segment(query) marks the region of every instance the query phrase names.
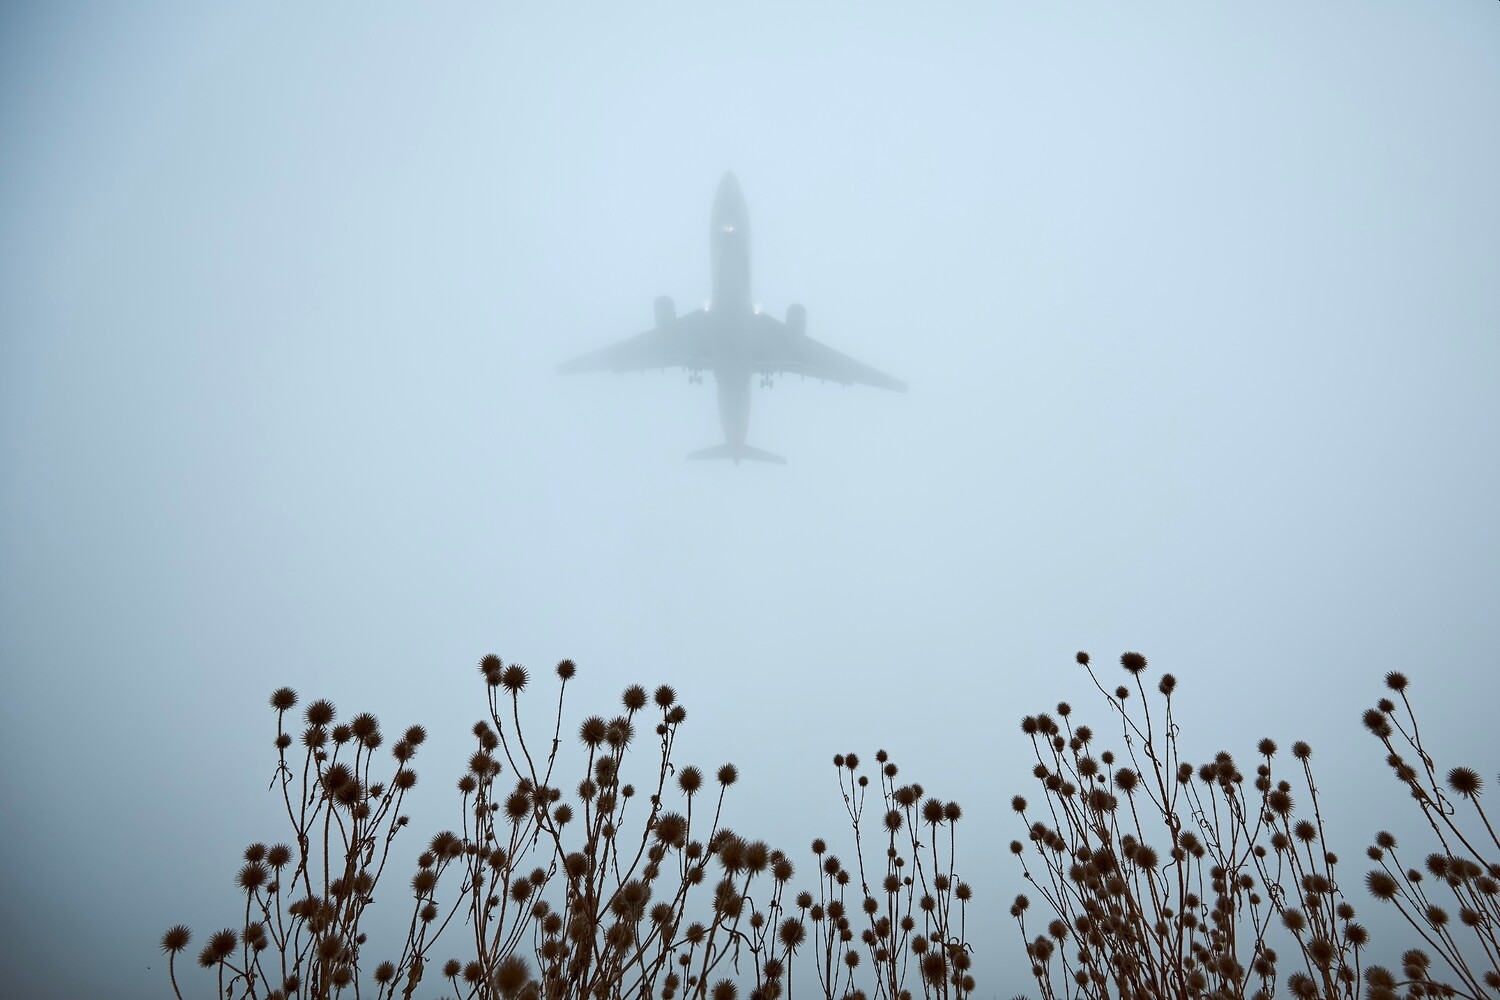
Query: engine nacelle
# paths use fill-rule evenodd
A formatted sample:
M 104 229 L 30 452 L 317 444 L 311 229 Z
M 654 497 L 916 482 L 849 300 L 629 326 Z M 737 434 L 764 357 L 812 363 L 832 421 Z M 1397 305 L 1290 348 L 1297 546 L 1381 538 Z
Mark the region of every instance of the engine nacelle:
M 676 316 L 675 305 L 671 297 L 664 295 L 656 299 L 654 305 L 656 327 L 663 330 L 675 323 Z
M 806 332 L 806 308 L 798 303 L 787 307 L 786 325 L 794 336 L 804 336 Z

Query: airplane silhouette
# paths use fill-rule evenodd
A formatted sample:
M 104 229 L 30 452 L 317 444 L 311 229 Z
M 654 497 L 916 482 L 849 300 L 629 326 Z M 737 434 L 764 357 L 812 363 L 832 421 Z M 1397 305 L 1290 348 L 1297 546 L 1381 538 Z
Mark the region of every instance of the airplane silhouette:
M 746 205 L 738 182 L 732 173 L 725 173 L 718 186 L 711 217 L 712 300 L 708 306 L 677 316 L 672 298 L 662 295 L 655 300 L 655 328 L 562 364 L 558 369 L 564 373 L 608 370 L 618 372 L 673 368 L 688 369 L 690 383 L 701 383 L 704 370 L 714 372 L 725 443 L 690 453 L 688 459 L 747 459 L 786 465 L 786 459 L 746 444 L 752 376 L 759 375 L 762 388 L 770 388 L 777 373 L 793 373 L 845 384 L 859 383 L 904 392 L 907 384 L 807 337 L 805 307 L 789 305 L 784 322 L 754 308 L 750 293 L 750 236 Z

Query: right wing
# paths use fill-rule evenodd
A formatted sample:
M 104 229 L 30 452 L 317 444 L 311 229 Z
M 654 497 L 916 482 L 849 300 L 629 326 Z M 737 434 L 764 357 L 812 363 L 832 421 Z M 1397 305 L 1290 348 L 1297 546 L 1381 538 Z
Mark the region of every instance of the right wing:
M 558 366 L 561 373 L 599 371 L 627 372 L 678 367 L 699 371 L 713 368 L 710 352 L 710 329 L 706 310 L 699 309 L 678 316 L 668 325 L 655 327 L 645 332 L 569 361 Z
M 900 392 L 908 391 L 906 383 L 823 344 L 790 327 L 766 313 L 757 313 L 754 368 L 760 374 L 792 373 L 847 385 L 858 383 Z

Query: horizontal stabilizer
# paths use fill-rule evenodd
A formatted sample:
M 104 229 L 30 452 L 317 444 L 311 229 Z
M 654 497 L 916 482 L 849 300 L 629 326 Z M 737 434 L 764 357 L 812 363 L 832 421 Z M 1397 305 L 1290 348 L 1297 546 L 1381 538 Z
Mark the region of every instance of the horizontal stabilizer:
M 782 457 L 766 451 L 746 445 L 734 446 L 728 443 L 692 452 L 687 455 L 688 460 L 721 459 L 731 459 L 737 464 L 742 459 L 754 460 L 773 464 L 786 465 L 787 461 Z

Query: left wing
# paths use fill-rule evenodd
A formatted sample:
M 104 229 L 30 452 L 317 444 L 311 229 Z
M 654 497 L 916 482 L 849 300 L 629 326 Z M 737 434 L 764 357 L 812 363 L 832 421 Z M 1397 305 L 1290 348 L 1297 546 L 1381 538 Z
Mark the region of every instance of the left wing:
M 558 367 L 561 373 L 597 371 L 625 372 L 678 367 L 699 371 L 713 367 L 708 348 L 710 344 L 708 316 L 705 310 L 699 309 L 675 318 L 669 322 L 609 346 L 566 362 Z
M 905 393 L 908 387 L 906 383 L 824 345 L 766 313 L 760 313 L 755 316 L 754 355 L 755 372 L 764 375 L 788 372 L 844 384 L 859 383 Z

